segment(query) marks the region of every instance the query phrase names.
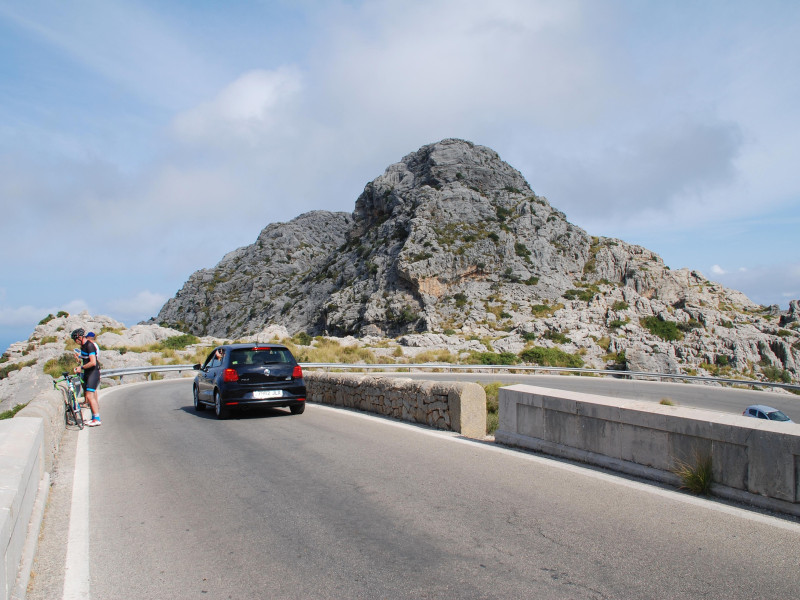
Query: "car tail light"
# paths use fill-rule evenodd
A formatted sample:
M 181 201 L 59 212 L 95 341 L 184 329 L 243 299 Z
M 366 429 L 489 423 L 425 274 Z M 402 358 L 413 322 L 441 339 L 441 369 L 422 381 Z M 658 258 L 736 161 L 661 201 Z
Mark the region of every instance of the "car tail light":
M 238 381 L 239 377 L 237 371 L 231 368 L 226 368 L 223 373 L 223 382 L 234 382 Z
M 295 365 L 295 366 L 293 370 L 292 377 L 295 379 L 299 379 L 303 377 L 302 369 L 300 365 Z

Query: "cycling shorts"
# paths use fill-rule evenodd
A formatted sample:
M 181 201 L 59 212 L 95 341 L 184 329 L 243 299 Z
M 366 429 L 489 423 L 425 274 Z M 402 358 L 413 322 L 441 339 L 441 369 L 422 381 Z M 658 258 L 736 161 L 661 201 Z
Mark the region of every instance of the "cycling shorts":
M 100 373 L 98 368 L 93 368 L 83 372 L 83 380 L 84 390 L 87 392 L 92 392 L 96 391 L 99 387 L 100 379 Z

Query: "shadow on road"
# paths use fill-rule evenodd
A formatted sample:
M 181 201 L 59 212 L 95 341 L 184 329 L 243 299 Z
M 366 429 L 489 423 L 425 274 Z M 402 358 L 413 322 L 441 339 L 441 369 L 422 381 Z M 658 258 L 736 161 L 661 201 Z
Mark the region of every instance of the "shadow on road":
M 260 407 L 256 406 L 250 407 L 245 406 L 237 409 L 232 409 L 230 415 L 226 420 L 242 420 L 266 418 L 274 418 L 295 416 L 290 413 L 288 408 L 282 408 Z M 187 405 L 177 409 L 202 419 L 217 420 L 213 408 L 208 408 L 204 411 L 196 411 L 193 405 Z M 302 415 L 296 415 L 298 418 Z

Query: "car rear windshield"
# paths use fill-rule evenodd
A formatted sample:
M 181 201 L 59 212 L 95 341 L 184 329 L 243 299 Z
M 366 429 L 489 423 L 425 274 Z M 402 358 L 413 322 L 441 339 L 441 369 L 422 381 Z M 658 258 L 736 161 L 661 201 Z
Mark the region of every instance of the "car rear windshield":
M 281 363 L 294 363 L 294 358 L 288 349 L 274 348 L 254 348 L 252 349 L 235 349 L 231 351 L 231 366 L 248 365 L 257 365 Z

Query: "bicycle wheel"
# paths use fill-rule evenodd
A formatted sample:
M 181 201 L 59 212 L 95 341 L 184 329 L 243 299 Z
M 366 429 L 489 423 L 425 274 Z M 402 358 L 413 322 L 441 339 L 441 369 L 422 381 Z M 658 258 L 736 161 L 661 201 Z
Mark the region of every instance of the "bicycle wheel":
M 85 425 L 81 407 L 77 399 L 76 399 L 74 403 L 74 407 L 73 411 L 76 417 L 76 424 L 78 425 L 79 429 L 83 429 Z
M 65 409 L 65 419 L 67 425 L 77 425 L 79 429 L 83 429 L 84 423 L 81 409 L 73 392 L 71 389 L 68 393 L 68 397 Z

